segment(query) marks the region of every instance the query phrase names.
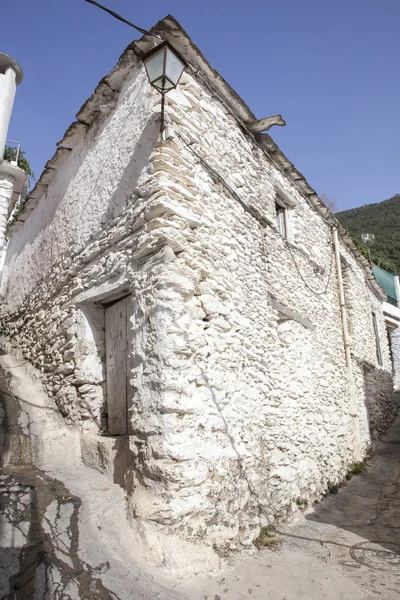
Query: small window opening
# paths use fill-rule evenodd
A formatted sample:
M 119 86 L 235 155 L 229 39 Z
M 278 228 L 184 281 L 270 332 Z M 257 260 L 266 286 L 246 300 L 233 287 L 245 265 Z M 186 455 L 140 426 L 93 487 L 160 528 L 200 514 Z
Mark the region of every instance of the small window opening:
M 378 327 L 377 322 L 376 315 L 373 311 L 372 314 L 373 324 L 375 337 L 376 347 L 376 352 L 378 363 L 381 367 L 383 365 L 382 358 L 381 348 L 380 343 L 378 331 Z
M 288 239 L 288 227 L 287 212 L 287 208 L 276 202 L 275 203 L 276 223 L 276 227 L 279 234 L 286 239 Z

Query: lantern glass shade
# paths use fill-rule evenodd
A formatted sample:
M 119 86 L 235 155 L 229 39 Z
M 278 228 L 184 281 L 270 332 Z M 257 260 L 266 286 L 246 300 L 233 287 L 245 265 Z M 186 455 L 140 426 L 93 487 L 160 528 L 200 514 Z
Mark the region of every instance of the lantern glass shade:
M 163 42 L 144 56 L 143 61 L 145 65 L 150 84 L 160 92 L 165 93 L 176 87 L 187 64 L 172 47 L 167 42 Z

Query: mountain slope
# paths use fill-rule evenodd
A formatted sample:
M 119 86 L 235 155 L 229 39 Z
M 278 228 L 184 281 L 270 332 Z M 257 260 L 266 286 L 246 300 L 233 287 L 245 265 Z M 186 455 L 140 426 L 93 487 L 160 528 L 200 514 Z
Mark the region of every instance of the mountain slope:
M 376 236 L 371 248 L 371 254 L 374 262 L 383 268 L 397 274 L 400 274 L 400 194 L 397 194 L 389 199 L 378 203 L 366 205 L 361 207 L 340 212 L 335 214 L 337 218 L 353 239 L 356 244 L 363 253 L 368 257 L 368 248 L 361 240 L 361 233 L 372 233 Z

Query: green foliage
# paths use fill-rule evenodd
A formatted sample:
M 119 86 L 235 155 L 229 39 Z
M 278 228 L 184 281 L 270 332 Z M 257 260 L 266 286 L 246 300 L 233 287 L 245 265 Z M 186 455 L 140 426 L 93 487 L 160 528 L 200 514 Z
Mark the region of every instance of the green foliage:
M 360 461 L 358 462 L 353 462 L 350 468 L 350 472 L 354 475 L 364 473 L 368 471 L 367 465 L 365 461 Z
M 305 499 L 300 498 L 302 497 L 297 497 L 296 500 L 296 504 L 301 511 L 303 512 L 307 509 L 308 505 L 308 501 Z
M 276 551 L 277 547 L 283 542 L 280 538 L 275 537 L 275 533 L 273 527 L 269 526 L 267 527 L 261 527 L 258 537 L 254 539 L 253 543 L 256 547 L 259 550 L 263 548 L 269 548 Z
M 368 257 L 368 247 L 361 239 L 361 233 L 372 233 L 376 236 L 371 247 L 371 256 L 374 263 L 382 268 L 395 274 L 400 274 L 400 194 L 397 194 L 389 199 L 379 203 L 366 205 L 358 208 L 340 212 L 335 215 L 352 238 L 361 253 Z
M 18 156 L 17 166 L 28 174 L 29 178 L 29 183 L 36 178 L 35 176 L 27 159 L 26 159 L 24 151 L 20 150 Z M 17 156 L 17 148 L 9 146 L 6 146 L 4 152 L 3 159 L 8 162 L 15 161 Z
M 329 495 L 330 494 L 336 495 L 338 492 L 340 488 L 340 485 L 338 484 L 333 483 L 329 481 L 328 482 L 327 487 Z

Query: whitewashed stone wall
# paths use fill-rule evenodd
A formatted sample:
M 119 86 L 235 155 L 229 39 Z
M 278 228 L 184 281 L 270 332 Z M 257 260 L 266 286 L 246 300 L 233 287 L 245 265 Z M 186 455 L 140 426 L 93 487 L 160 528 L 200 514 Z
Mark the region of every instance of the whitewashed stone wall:
M 167 559 L 155 537 L 163 533 L 195 544 L 207 566 L 216 566 L 215 557 L 235 549 L 250 547 L 261 526 L 289 516 L 296 508 L 296 502 L 311 502 L 325 491 L 329 482 L 340 481 L 356 455 L 354 432 L 363 451 L 370 445 L 364 383 L 363 366 L 374 372 L 374 390 L 369 389 L 369 407 L 380 404 L 373 418 L 373 429 L 380 433 L 390 420 L 389 357 L 379 302 L 366 286 L 364 272 L 343 245 L 342 253 L 352 272 L 348 285 L 352 303 L 354 368 L 359 411 L 357 419 L 351 413 L 331 230 L 285 175 L 277 169 L 251 137 L 244 134 L 229 111 L 189 74 L 185 74 L 178 90 L 167 95 L 167 115 L 176 130 L 235 191 L 234 195 L 176 135 L 166 143 L 157 142 L 156 94 L 150 93 L 143 67 L 134 66 L 110 115 L 101 114 L 86 130 L 35 209 L 11 238 L 2 283 L 4 298 L 3 325 L 26 359 L 41 371 L 46 390 L 67 420 L 82 427 L 82 447 L 95 465 L 97 451 L 86 440 L 107 422 L 104 389 L 104 342 L 100 315 L 93 303 L 129 290 L 132 294 L 131 396 L 129 402 L 132 432 L 129 447 L 134 475 L 134 490 L 129 500 L 129 512 L 152 550 L 149 558 L 161 564 Z M 289 243 L 274 230 L 276 190 L 289 201 Z M 384 365 L 377 366 L 370 307 L 377 311 Z M 110 461 L 103 453 L 96 467 Z M 238 198 L 254 212 L 245 211 Z
M 400 391 L 400 307 L 394 305 L 388 302 L 383 302 L 383 310 L 390 339 L 394 386 L 395 391 Z M 397 288 L 397 277 L 395 280 Z M 400 295 L 399 291 L 396 292 Z
M 342 248 L 342 260 L 345 289 L 345 295 L 351 340 L 351 348 L 358 403 L 358 412 L 360 416 L 360 437 L 363 450 L 372 444 L 384 433 L 391 422 L 395 413 L 395 406 L 392 393 L 393 381 L 391 371 L 392 367 L 382 304 L 365 284 L 363 273 L 353 256 L 346 250 Z M 373 325 L 373 311 L 375 314 L 379 336 L 379 345 L 381 354 L 382 366 L 378 364 L 377 347 Z
M 391 332 L 391 345 L 393 358 L 394 374 L 394 379 L 395 389 L 400 390 L 400 322 L 399 326 Z
M 97 107 L 98 116 L 87 128 L 81 122 L 77 123 L 75 136 L 77 140 L 72 150 L 65 149 L 65 159 L 34 210 L 17 233 L 12 236 L 3 275 L 2 290 L 6 297 L 8 307 L 13 310 L 32 292 L 40 281 L 55 269 L 57 263 L 62 263 L 62 273 L 68 267 L 70 276 L 74 276 L 79 269 L 73 258 L 83 251 L 94 239 L 99 251 L 105 243 L 106 231 L 115 224 L 114 218 L 121 215 L 138 184 L 138 178 L 145 171 L 148 159 L 158 134 L 158 127 L 154 117 L 155 102 L 142 67 L 132 66 L 132 77 L 123 85 L 119 94 L 116 108 L 101 111 L 102 106 Z M 95 250 L 82 255 L 81 262 L 86 263 L 94 259 Z M 122 221 L 119 226 L 125 234 L 129 229 L 124 230 Z M 16 271 L 20 274 L 18 278 L 13 276 Z
M 328 481 L 338 481 L 356 457 L 354 430 L 363 453 L 372 442 L 367 428 L 364 383 L 355 377 L 359 411 L 358 419 L 352 416 L 346 371 L 335 268 L 329 278 L 333 254 L 330 228 L 234 123 L 232 116 L 187 75 L 178 91 L 168 95 L 168 114 L 177 131 L 191 144 L 193 149 L 225 179 L 245 203 L 254 207 L 273 223 L 276 186 L 295 204 L 290 213 L 290 247 L 272 227 L 262 227 L 219 182 L 215 183 L 195 155 L 177 137 L 164 149 L 163 186 L 169 196 L 197 214 L 207 224 L 194 232 L 194 239 L 165 274 L 163 285 L 170 314 L 166 331 L 171 357 L 164 367 L 163 428 L 171 433 L 164 440 L 175 463 L 170 484 L 170 501 L 164 517 L 159 506 L 152 507 L 153 485 L 133 495 L 133 508 L 139 516 L 173 524 L 189 536 L 205 537 L 222 551 L 237 543 L 248 544 L 259 524 L 285 517 L 293 510 L 297 499 L 310 501 L 326 489 Z M 370 427 L 381 433 L 392 417 L 390 363 L 379 300 L 368 290 L 363 269 L 354 261 L 353 295 L 360 301 L 357 330 L 353 337 L 355 372 L 359 361 L 368 361 L 368 369 L 374 369 L 374 389 L 370 391 L 370 405 L 379 407 Z M 371 309 L 377 311 L 384 367 L 377 366 Z M 274 298 L 296 312 L 306 326 L 295 320 L 281 321 Z M 307 290 L 297 271 L 314 291 Z M 324 290 L 328 282 L 327 294 L 317 295 Z

